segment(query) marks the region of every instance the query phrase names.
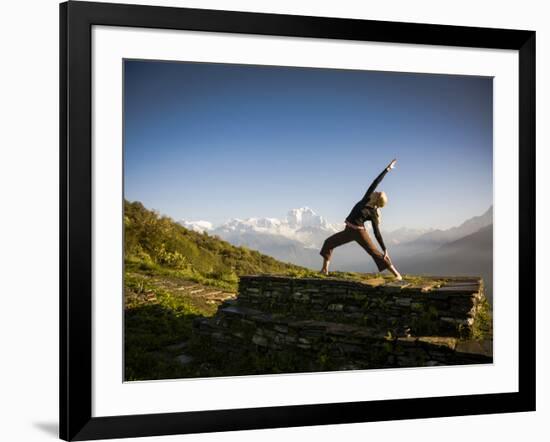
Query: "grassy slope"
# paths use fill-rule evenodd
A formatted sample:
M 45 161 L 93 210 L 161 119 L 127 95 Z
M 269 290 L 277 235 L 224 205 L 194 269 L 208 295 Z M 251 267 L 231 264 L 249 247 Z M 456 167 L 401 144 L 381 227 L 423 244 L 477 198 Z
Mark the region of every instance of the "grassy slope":
M 131 270 L 148 270 L 157 273 L 176 273 L 180 276 L 205 284 L 229 289 L 237 287 L 238 275 L 249 273 L 299 273 L 304 270 L 300 267 L 279 262 L 274 259 L 243 247 L 236 247 L 216 237 L 191 231 L 176 223 L 169 218 L 148 210 L 139 202 L 125 202 L 125 257 L 127 267 Z

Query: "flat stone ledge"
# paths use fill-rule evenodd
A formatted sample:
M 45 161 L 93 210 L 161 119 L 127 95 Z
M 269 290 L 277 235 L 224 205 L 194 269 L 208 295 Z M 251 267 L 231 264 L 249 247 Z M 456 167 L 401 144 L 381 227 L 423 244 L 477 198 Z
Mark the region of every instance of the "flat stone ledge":
M 375 289 L 379 292 L 391 294 L 400 293 L 407 293 L 419 295 L 431 292 L 436 295 L 449 295 L 479 292 L 482 288 L 482 281 L 480 277 L 425 276 L 419 281 L 415 278 L 406 279 L 402 281 L 373 277 L 372 279 L 358 280 L 333 277 L 292 277 L 280 275 L 260 275 L 245 275 L 240 277 L 240 283 L 245 286 L 249 292 L 253 293 L 261 287 L 272 284 L 278 285 L 291 284 L 295 290 L 303 287 L 305 291 L 313 287 L 323 289 L 332 288 L 370 290 Z
M 238 298 L 223 301 L 214 317 L 197 319 L 194 324 L 194 330 L 212 343 L 214 351 L 237 353 L 241 351 L 285 351 L 302 353 L 314 361 L 319 355 L 328 356 L 340 355 L 346 363 L 372 367 L 403 367 L 485 363 L 492 362 L 492 343 L 490 338 L 485 342 L 465 340 L 474 336 L 474 323 L 483 294 L 483 281 L 477 277 L 413 277 L 400 281 L 376 277 L 364 280 L 354 280 L 335 277 L 291 277 L 279 275 L 247 275 L 240 278 Z

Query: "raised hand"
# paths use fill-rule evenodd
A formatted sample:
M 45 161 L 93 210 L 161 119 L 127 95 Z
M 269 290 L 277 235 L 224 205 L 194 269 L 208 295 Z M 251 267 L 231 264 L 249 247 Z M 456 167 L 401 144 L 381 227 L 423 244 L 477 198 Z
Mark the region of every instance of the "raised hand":
M 387 167 L 388 170 L 391 170 L 395 168 L 395 165 L 397 160 L 395 159 L 393 159 Z

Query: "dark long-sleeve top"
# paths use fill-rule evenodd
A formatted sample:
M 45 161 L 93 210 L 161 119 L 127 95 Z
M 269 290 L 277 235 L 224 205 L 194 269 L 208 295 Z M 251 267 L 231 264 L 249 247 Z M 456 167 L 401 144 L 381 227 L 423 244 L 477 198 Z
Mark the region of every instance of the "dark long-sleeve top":
M 370 220 L 372 224 L 374 234 L 377 240 L 384 251 L 386 251 L 386 247 L 384 243 L 379 229 L 380 219 L 377 207 L 372 207 L 367 205 L 371 195 L 390 169 L 386 168 L 380 173 L 372 183 L 361 200 L 357 202 L 346 219 L 346 221 L 357 226 L 363 226 L 366 221 Z

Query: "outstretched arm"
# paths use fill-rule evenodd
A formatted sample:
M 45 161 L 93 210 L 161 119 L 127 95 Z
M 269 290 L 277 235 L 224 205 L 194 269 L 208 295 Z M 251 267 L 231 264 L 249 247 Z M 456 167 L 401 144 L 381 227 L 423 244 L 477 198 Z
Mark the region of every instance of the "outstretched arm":
M 379 226 L 379 222 L 373 220 L 372 222 L 373 232 L 384 253 L 385 255 L 387 251 L 387 250 L 382 237 Z
M 362 200 L 367 201 L 376 188 L 380 183 L 384 177 L 389 171 L 395 167 L 396 160 L 395 159 L 391 161 L 391 162 L 375 179 L 369 187 L 364 196 Z

